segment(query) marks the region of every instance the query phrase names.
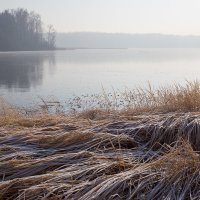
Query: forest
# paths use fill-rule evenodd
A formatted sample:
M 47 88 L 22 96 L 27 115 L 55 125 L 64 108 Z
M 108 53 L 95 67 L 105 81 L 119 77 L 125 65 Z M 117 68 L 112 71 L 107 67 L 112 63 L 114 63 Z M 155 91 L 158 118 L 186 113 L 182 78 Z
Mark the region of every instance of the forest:
M 42 21 L 41 16 L 33 11 L 29 12 L 29 11 L 25 9 L 20 8 L 15 10 L 6 10 L 0 13 L 0 51 L 24 51 L 51 50 L 55 50 L 56 32 L 54 28 L 51 24 L 45 29 Z

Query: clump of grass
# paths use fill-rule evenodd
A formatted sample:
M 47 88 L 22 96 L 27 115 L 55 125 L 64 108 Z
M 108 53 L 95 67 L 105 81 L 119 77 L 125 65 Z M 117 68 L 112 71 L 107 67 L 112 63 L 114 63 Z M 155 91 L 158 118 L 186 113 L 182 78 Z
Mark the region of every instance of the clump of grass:
M 58 123 L 58 121 L 60 122 L 65 121 L 67 120 L 66 115 L 65 116 L 62 112 L 60 113 L 55 113 L 49 112 L 42 110 L 38 109 L 34 110 L 29 110 L 29 111 L 25 108 L 19 108 L 10 104 L 7 102 L 2 98 L 0 98 L 0 126 L 11 125 L 16 125 L 24 127 L 44 126 L 54 125 Z
M 9 123 L 13 123 L 16 119 L 20 119 L 21 117 L 18 110 L 13 106 L 9 104 L 2 98 L 0 98 L 0 125 L 8 124 Z
M 68 190 L 65 194 L 67 198 L 90 199 L 159 199 L 188 199 L 192 198 L 193 199 L 198 198 L 199 194 L 198 184 L 200 179 L 199 173 L 200 167 L 200 162 L 199 157 L 192 149 L 188 143 L 182 142 L 184 143 L 179 146 L 172 148 L 170 148 L 168 152 L 164 155 L 155 160 L 150 163 L 142 163 L 139 165 L 133 165 L 132 169 L 125 170 L 114 175 L 109 177 L 101 177 L 96 181 L 84 183 L 80 183 L 78 186 Z

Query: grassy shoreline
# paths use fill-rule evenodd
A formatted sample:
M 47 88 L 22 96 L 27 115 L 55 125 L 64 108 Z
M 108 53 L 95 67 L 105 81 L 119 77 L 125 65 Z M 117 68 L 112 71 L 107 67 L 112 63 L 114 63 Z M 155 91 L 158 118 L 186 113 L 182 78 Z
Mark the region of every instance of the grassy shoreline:
M 176 86 L 169 88 L 163 88 L 155 91 L 150 88 L 146 90 L 142 89 L 129 93 L 123 94 L 124 100 L 128 99 L 129 104 L 125 103 L 121 107 L 117 107 L 105 94 L 102 102 L 104 106 L 89 108 L 79 112 L 69 113 L 48 113 L 47 110 L 33 113 L 27 113 L 8 104 L 2 100 L 0 105 L 0 199 L 26 199 L 31 200 L 48 199 L 52 200 L 69 199 L 79 199 L 83 200 L 98 199 L 198 199 L 200 194 L 199 184 L 200 180 L 200 159 L 199 155 L 200 145 L 200 85 L 197 81 L 192 83 L 188 83 L 184 86 Z M 119 98 L 115 94 L 113 99 Z

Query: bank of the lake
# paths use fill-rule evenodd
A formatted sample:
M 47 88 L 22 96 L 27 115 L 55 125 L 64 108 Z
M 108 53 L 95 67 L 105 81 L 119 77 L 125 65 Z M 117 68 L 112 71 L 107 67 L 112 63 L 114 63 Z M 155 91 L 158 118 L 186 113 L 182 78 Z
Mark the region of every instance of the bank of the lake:
M 198 186 L 200 179 L 200 159 L 199 155 L 200 145 L 200 85 L 198 81 L 189 83 L 184 86 L 176 85 L 170 88 L 155 91 L 149 90 L 138 90 L 134 97 L 130 95 L 132 104 L 126 105 L 121 109 L 114 107 L 105 99 L 106 107 L 100 108 L 85 109 L 79 112 L 67 113 L 60 112 L 56 113 L 49 113 L 47 109 L 39 110 L 32 112 L 22 109 L 18 109 L 2 100 L 0 106 L 0 186 L 0 199 L 38 199 L 80 199 L 84 200 L 101 199 L 177 199 L 181 197 L 185 199 L 198 199 L 200 191 Z

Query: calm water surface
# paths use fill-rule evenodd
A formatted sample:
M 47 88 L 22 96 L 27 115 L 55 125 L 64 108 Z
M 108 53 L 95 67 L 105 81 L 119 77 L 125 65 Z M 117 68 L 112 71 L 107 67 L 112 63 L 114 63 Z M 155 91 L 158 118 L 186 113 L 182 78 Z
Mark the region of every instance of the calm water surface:
M 187 80 L 200 79 L 200 49 L 131 49 L 105 50 L 73 50 L 50 52 L 22 52 L 0 53 L 0 95 L 7 99 L 8 101 L 17 105 L 24 106 L 30 105 L 38 101 L 38 96 L 45 99 L 56 98 L 61 101 L 63 101 L 75 95 L 90 94 L 101 92 L 103 87 L 106 91 L 111 91 L 113 88 L 121 90 L 127 88 L 131 89 L 140 86 L 146 86 L 149 80 L 154 87 L 168 85 L 174 82 L 183 83 Z

